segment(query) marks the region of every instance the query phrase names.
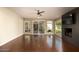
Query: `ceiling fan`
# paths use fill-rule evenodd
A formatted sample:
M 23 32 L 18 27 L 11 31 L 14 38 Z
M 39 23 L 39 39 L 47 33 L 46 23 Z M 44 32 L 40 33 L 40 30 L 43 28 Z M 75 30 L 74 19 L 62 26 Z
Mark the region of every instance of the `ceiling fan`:
M 46 11 L 35 10 L 37 11 L 37 15 L 40 16 L 42 16 L 42 12 L 43 13 Z

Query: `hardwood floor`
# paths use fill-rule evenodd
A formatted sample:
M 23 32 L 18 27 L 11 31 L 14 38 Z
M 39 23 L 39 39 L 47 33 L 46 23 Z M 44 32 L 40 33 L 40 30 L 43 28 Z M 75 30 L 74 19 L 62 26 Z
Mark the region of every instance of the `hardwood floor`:
M 66 51 L 64 52 L 69 52 L 74 51 L 72 52 L 77 51 L 79 51 L 79 48 L 78 48 L 63 40 L 59 37 L 55 35 L 26 35 L 31 37 L 28 38 L 27 36 L 25 40 L 24 38 L 24 35 L 20 37 L 19 37 L 8 43 L 0 47 L 0 51 L 5 52 L 61 52 Z
M 79 48 L 73 45 L 68 42 L 67 43 L 64 39 L 62 43 L 63 51 L 66 52 L 79 52 Z
M 26 40 L 27 40 L 25 43 L 25 51 L 34 51 L 32 52 L 36 51 L 40 52 L 41 50 L 41 52 L 44 51 L 42 52 L 49 51 L 56 51 L 56 50 L 53 43 L 53 36 L 47 37 L 49 36 L 45 36 L 39 35 L 40 36 L 37 35 L 33 35 L 35 36 L 31 36 L 30 41 L 29 43 L 27 38 Z

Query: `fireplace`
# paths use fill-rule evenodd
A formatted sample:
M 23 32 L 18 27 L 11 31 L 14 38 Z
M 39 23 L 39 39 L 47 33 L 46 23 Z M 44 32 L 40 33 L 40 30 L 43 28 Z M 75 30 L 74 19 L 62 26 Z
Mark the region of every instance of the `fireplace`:
M 65 31 L 65 36 L 72 37 L 72 28 L 66 28 L 64 29 Z

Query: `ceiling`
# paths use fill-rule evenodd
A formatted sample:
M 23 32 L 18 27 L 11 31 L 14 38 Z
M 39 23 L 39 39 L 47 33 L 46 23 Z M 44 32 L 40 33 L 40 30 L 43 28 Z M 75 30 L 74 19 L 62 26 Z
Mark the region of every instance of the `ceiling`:
M 36 15 L 37 11 L 35 10 L 46 11 L 42 14 L 41 18 L 50 19 L 55 19 L 60 17 L 65 13 L 75 8 L 76 7 L 11 7 L 13 8 L 9 8 L 11 9 L 21 16 L 25 18 L 37 18 L 37 13 Z

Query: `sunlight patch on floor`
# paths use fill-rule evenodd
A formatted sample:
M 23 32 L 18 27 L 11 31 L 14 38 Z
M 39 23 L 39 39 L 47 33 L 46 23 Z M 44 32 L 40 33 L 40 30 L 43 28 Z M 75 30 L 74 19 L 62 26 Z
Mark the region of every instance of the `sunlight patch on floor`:
M 62 40 L 60 38 L 56 38 L 55 41 L 55 45 L 56 49 L 60 52 L 63 51 L 62 46 Z
M 53 43 L 53 36 L 47 36 L 47 43 L 49 48 L 51 48 Z

